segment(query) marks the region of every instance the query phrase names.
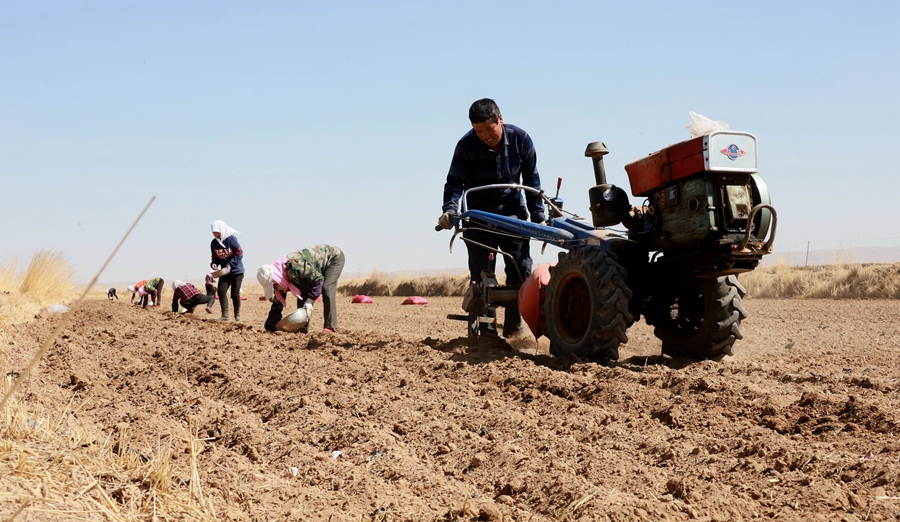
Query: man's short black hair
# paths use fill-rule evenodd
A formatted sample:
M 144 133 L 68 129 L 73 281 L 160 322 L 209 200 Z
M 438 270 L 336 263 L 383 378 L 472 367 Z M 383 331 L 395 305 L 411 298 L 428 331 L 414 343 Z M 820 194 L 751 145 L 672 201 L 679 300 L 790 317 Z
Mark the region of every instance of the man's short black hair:
M 498 123 L 500 115 L 500 109 L 494 100 L 487 98 L 483 98 L 473 103 L 469 110 L 469 119 L 472 124 L 490 121 L 494 123 Z

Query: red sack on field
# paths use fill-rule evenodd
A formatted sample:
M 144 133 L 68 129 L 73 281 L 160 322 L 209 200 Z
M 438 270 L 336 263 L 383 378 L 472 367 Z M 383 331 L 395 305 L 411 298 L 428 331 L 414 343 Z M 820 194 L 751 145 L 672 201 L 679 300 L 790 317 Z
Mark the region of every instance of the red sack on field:
M 358 295 L 354 295 L 351 302 L 358 304 L 371 304 L 375 302 L 369 296 L 356 294 Z
M 265 301 L 267 300 L 265 296 L 263 295 L 264 296 L 259 296 L 259 300 L 261 301 Z
M 425 305 L 429 302 L 424 298 L 420 296 L 413 296 L 408 298 L 401 303 L 403 305 Z

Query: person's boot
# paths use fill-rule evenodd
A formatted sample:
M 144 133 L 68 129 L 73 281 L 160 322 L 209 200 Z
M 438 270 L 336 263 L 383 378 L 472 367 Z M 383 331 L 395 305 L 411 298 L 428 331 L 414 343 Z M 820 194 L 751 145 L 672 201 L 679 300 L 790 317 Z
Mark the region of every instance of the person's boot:
M 220 295 L 220 299 L 219 299 L 221 307 L 221 316 L 217 321 L 230 321 L 229 314 L 229 308 L 227 299 L 222 299 Z
M 239 299 L 234 301 L 234 317 L 235 321 L 241 321 L 240 309 L 241 305 L 239 298 L 237 298 Z

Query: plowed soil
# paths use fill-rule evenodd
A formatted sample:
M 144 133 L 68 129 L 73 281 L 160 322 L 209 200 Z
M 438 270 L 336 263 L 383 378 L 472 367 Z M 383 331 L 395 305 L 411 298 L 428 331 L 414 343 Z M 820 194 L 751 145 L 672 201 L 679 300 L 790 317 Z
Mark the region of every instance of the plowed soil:
M 376 298 L 374 304 L 355 304 L 341 296 L 339 332 L 322 333 L 321 307 L 315 311 L 311 334 L 266 333 L 262 327 L 269 303 L 245 300 L 242 323 L 218 323 L 201 309 L 194 316 L 100 300 L 84 302 L 18 395 L 51 411 L 63 411 L 76 395 L 79 418 L 100 436 L 127 428 L 135 451 L 152 455 L 161 438 L 193 429 L 204 441 L 198 461 L 203 493 L 221 520 L 509 521 L 592 520 L 895 520 L 900 518 L 900 322 L 900 300 L 744 300 L 748 314 L 735 355 L 718 362 L 694 362 L 660 357 L 660 344 L 646 324 L 634 324 L 617 362 L 607 365 L 550 356 L 544 338 L 466 340 L 464 324 L 445 317 L 460 312 L 460 298 L 430 298 L 427 305 L 401 306 L 402 298 Z M 62 318 L 44 311 L 37 320 L 12 330 L 12 370 L 20 371 Z M 187 455 L 174 455 L 173 470 L 186 469 Z

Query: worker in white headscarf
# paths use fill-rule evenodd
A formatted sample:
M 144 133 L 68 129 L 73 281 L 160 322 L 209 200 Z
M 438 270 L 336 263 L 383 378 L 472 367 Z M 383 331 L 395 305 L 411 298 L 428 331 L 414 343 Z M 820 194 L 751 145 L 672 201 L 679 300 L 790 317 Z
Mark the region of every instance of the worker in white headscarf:
M 147 280 L 141 280 L 134 285 L 128 286 L 127 290 L 132 293 L 131 298 L 131 304 L 141 304 L 141 298 L 145 292 L 142 291 L 143 287 Z M 136 296 L 139 302 L 135 303 Z
M 220 321 L 230 321 L 227 296 L 230 287 L 230 294 L 234 309 L 234 321 L 241 321 L 240 310 L 241 302 L 240 298 L 242 281 L 244 276 L 243 255 L 243 250 L 235 235 L 241 233 L 228 226 L 225 222 L 218 220 L 212 223 L 211 228 L 214 238 L 210 244 L 211 252 L 211 268 L 219 272 L 219 276 L 217 291 L 221 308 L 221 314 Z

